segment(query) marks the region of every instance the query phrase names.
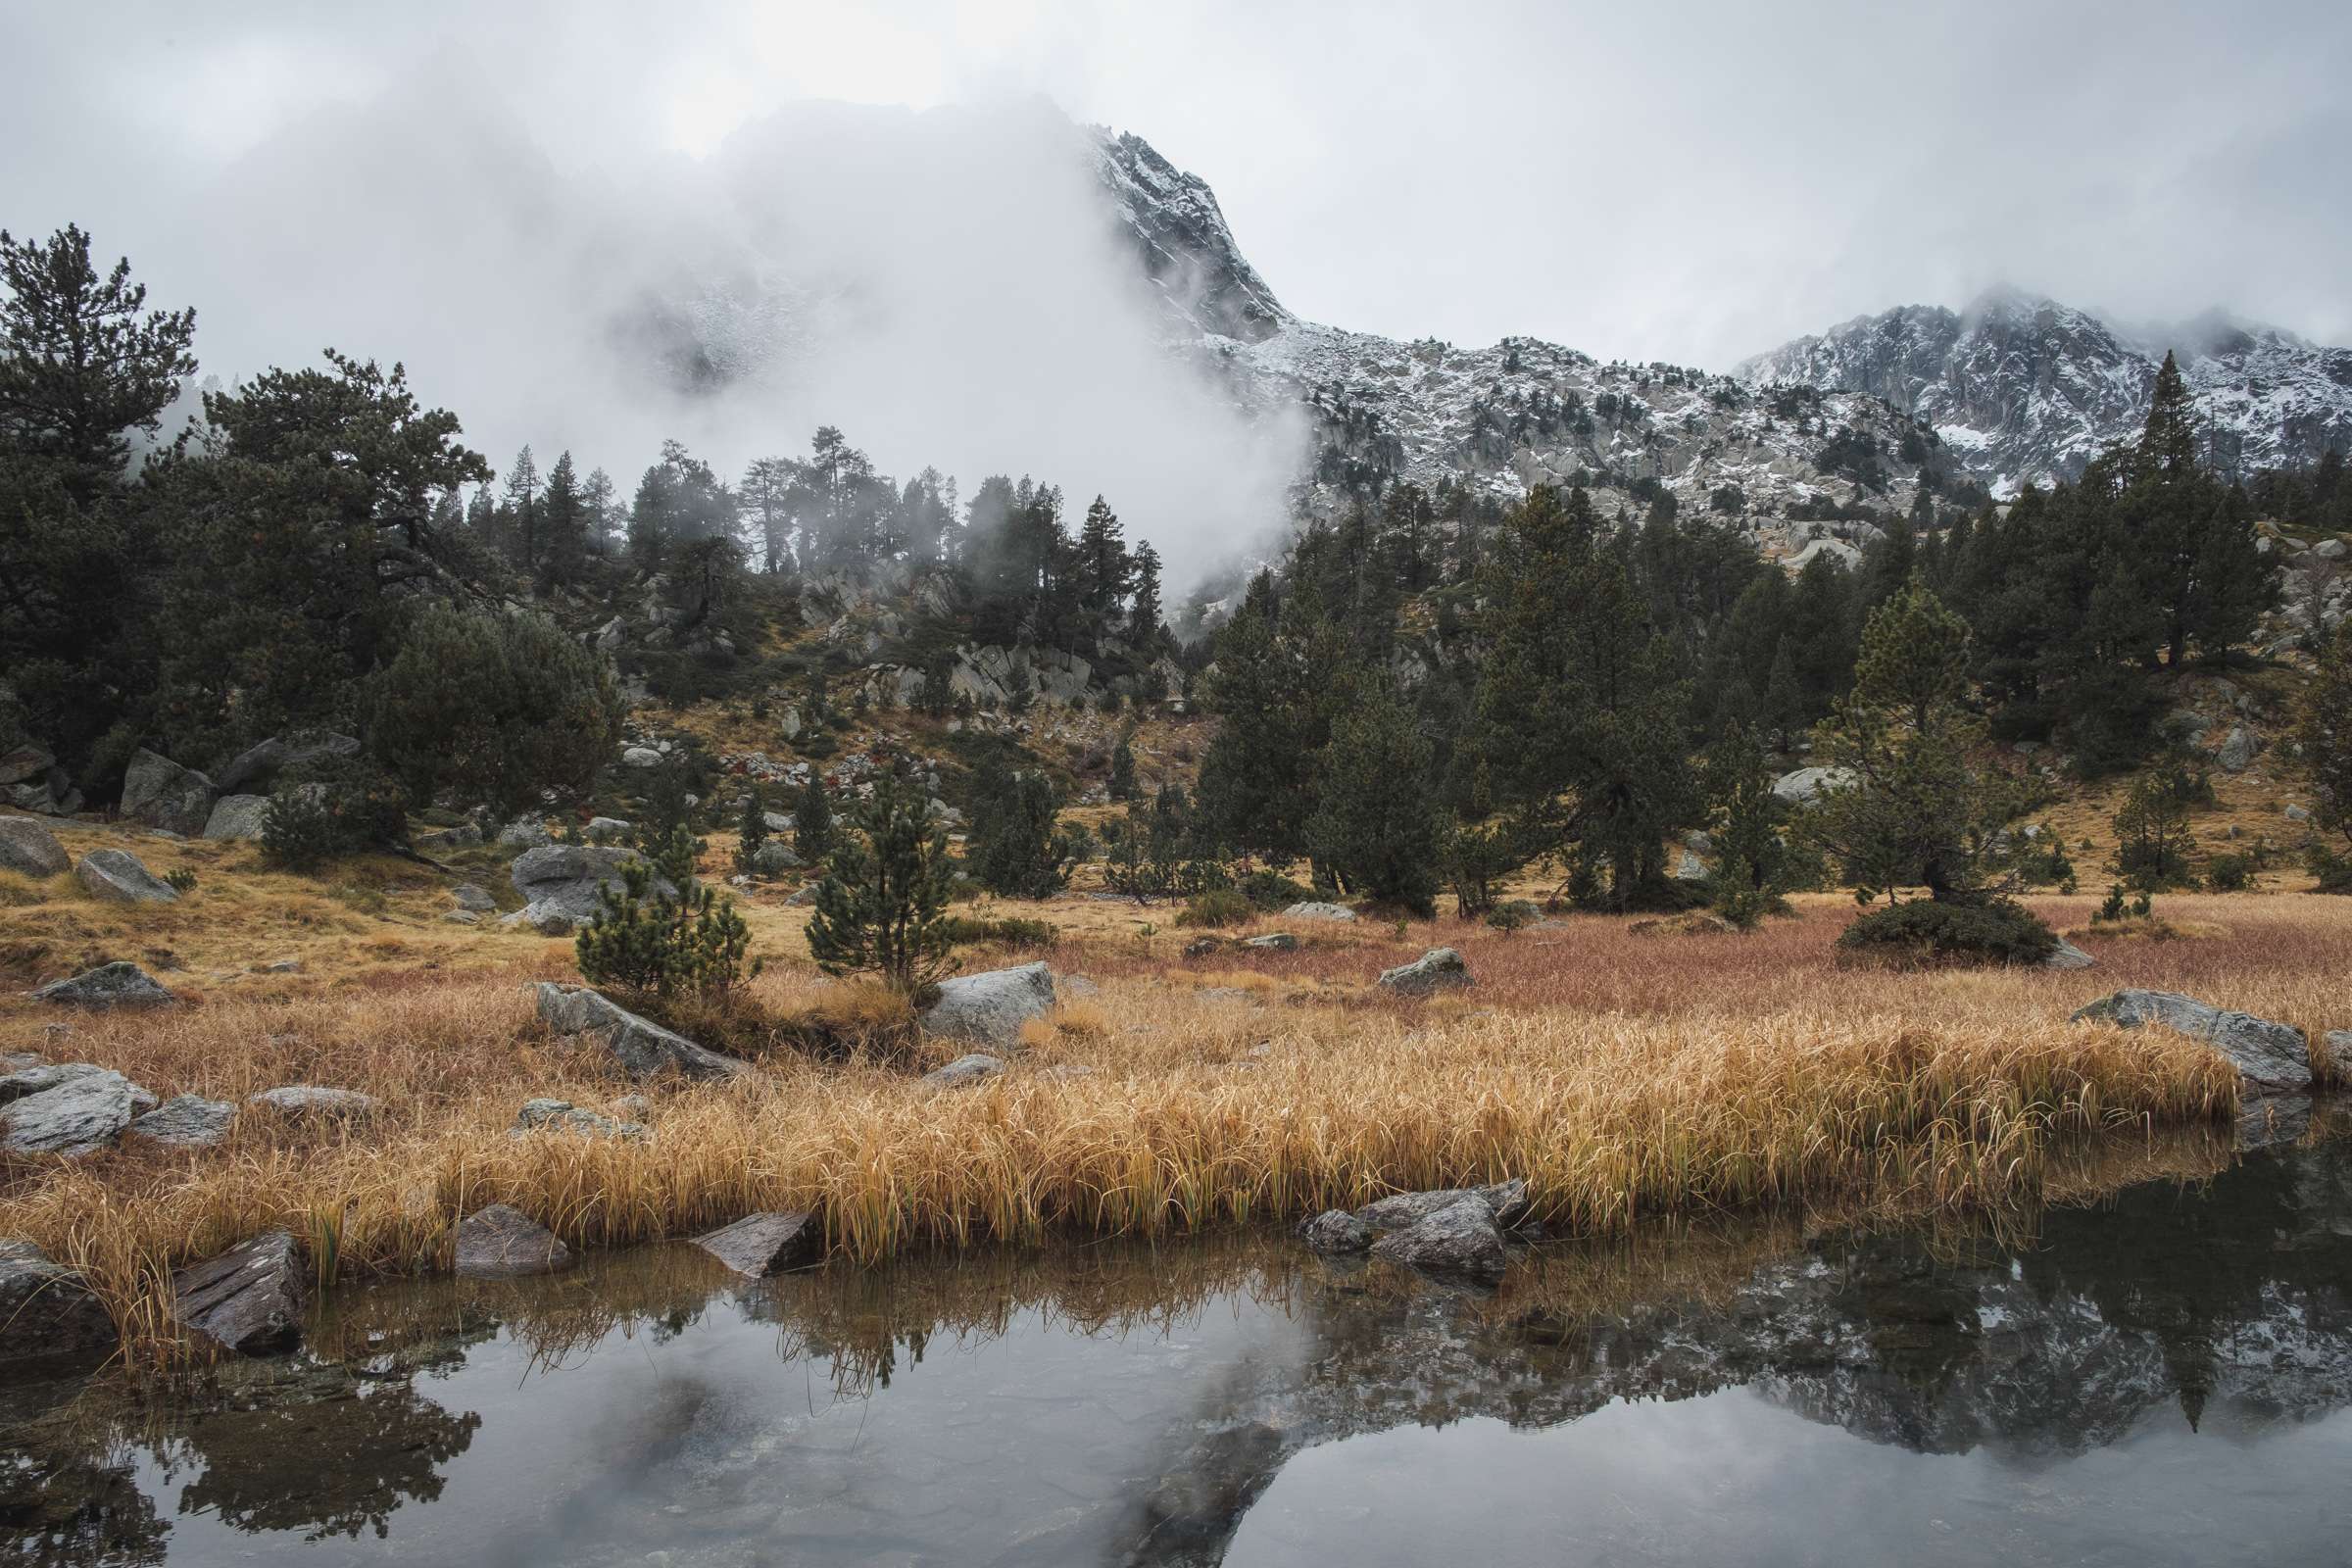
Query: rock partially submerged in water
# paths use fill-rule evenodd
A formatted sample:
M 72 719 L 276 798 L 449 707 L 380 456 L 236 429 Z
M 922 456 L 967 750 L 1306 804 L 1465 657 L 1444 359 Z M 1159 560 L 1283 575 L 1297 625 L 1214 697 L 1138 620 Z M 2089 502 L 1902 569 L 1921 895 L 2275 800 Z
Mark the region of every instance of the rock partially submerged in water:
M 570 1266 L 573 1257 L 562 1240 L 520 1211 L 506 1204 L 492 1204 L 465 1218 L 456 1231 L 455 1271 L 461 1279 L 505 1279 L 558 1272 Z
M 170 1004 L 176 1000 L 172 992 L 143 971 L 136 963 L 118 959 L 74 976 L 49 983 L 30 993 L 31 1000 L 54 1004 L 92 1007 L 133 1006 Z
M 2210 1044 L 2229 1058 L 2239 1072 L 2242 1088 L 2256 1095 L 2301 1092 L 2312 1087 L 2310 1048 L 2302 1032 L 2290 1025 L 2219 1008 L 2180 994 L 2127 988 L 2088 1004 L 2072 1015 L 2071 1022 L 2110 1022 L 2129 1029 L 2154 1024 Z
M 824 1251 L 823 1228 L 814 1215 L 803 1212 L 760 1212 L 750 1215 L 716 1231 L 695 1238 L 693 1243 L 737 1273 L 756 1279 L 809 1266 L 821 1261 Z
M 174 1317 L 186 1328 L 236 1354 L 261 1355 L 292 1349 L 298 1343 L 307 1291 L 300 1251 L 289 1233 L 279 1230 L 261 1234 L 210 1259 L 179 1271 L 173 1276 Z
M 0 1241 L 0 1366 L 28 1361 L 93 1357 L 112 1351 L 118 1337 L 111 1318 L 78 1272 L 52 1261 L 40 1248 L 23 1241 Z
M 1527 1218 L 1530 1206 L 1526 1180 L 1515 1178 L 1503 1182 L 1476 1188 L 1438 1190 L 1394 1195 L 1357 1209 L 1353 1216 L 1378 1232 L 1406 1228 L 1468 1198 L 1483 1201 L 1494 1223 L 1505 1230 L 1519 1227 Z
M 1331 1208 L 1302 1223 L 1298 1230 L 1299 1237 L 1311 1250 L 1324 1254 L 1341 1255 L 1361 1252 L 1371 1248 L 1374 1232 L 1366 1222 L 1346 1211 Z
M 131 1122 L 126 1132 L 133 1136 L 175 1147 L 204 1148 L 216 1146 L 224 1140 L 238 1109 L 233 1102 L 208 1100 L 193 1094 L 182 1094 Z
M 1490 1283 L 1500 1280 L 1508 1264 L 1502 1234 L 1495 1224 L 1494 1210 L 1481 1198 L 1472 1193 L 1403 1228 L 1389 1231 L 1371 1245 L 1373 1255 L 1432 1274 Z
M 589 987 L 546 982 L 536 983 L 537 1015 L 556 1034 L 594 1034 L 602 1037 L 615 1059 L 632 1077 L 643 1078 L 673 1070 L 698 1081 L 720 1081 L 752 1071 L 749 1063 L 711 1051 L 630 1012 Z
M 1024 1022 L 1047 1013 L 1055 1004 L 1054 978 L 1049 964 L 1039 961 L 1008 968 L 951 978 L 940 984 L 938 998 L 920 1013 L 921 1026 L 929 1033 L 1003 1050 L 1016 1049 Z
M 156 1106 L 156 1097 L 117 1072 L 89 1067 L 45 1090 L 19 1099 L 0 1109 L 0 1148 L 12 1153 L 56 1153 L 74 1157 L 87 1156 L 113 1147 L 135 1116 Z
M 1407 996 L 1428 996 L 1442 989 L 1464 987 L 1472 984 L 1472 978 L 1464 960 L 1456 950 L 1448 947 L 1430 950 L 1414 962 L 1390 969 L 1379 975 L 1378 986 Z

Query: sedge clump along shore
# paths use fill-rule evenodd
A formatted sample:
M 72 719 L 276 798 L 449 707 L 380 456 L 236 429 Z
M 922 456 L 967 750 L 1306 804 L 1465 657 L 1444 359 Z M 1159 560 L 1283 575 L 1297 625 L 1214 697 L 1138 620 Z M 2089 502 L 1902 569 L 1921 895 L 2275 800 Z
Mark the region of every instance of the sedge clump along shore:
M 320 1279 L 447 1269 L 456 1220 L 491 1202 L 519 1207 L 578 1250 L 695 1234 L 760 1209 L 818 1213 L 831 1256 L 860 1266 L 925 1248 L 1034 1244 L 1057 1236 L 1164 1236 L 1298 1216 L 1395 1192 L 1524 1178 L 1547 1231 L 1606 1237 L 1652 1218 L 1735 1209 L 1954 1212 L 2033 1203 L 2072 1136 L 2223 1124 L 2238 1107 L 2237 1075 L 2219 1054 L 2173 1031 L 2069 1024 L 2077 1005 L 2119 985 L 2180 989 L 2319 1034 L 2338 1009 L 2352 925 L 2333 899 L 2178 899 L 2175 912 L 2228 933 L 2200 941 L 2113 943 L 2095 970 L 1891 970 L 1839 963 L 1834 946 L 1851 905 L 1814 897 L 1750 937 L 1657 939 L 1607 916 L 1573 916 L 1512 933 L 1446 922 L 1313 930 L 1291 952 L 1232 945 L 1193 959 L 1126 907 L 1069 898 L 1021 906 L 1067 930 L 1046 956 L 1063 978 L 1057 1007 L 1028 1024 L 1006 1070 L 974 1087 L 943 1092 L 909 1073 L 889 1001 L 788 961 L 771 964 L 743 999 L 765 1018 L 840 1018 L 846 1058 L 776 1048 L 725 1084 L 627 1080 L 593 1041 L 551 1035 L 534 1013 L 528 981 L 562 973 L 566 946 L 518 935 L 477 945 L 458 971 L 428 932 L 401 965 L 339 934 L 320 935 L 300 974 L 184 979 L 180 1005 L 69 1014 L 11 1000 L 3 1015 L 7 1041 L 122 1071 L 156 1093 L 233 1102 L 289 1082 L 359 1091 L 377 1108 L 349 1116 L 243 1112 L 219 1147 L 185 1152 L 133 1139 L 94 1158 L 10 1157 L 0 1180 L 0 1228 L 85 1274 L 138 1362 L 164 1364 L 190 1350 L 171 1313 L 171 1271 L 270 1228 L 292 1232 Z M 1396 997 L 1369 983 L 1442 936 L 1461 953 L 1475 983 L 1426 1000 Z M 520 1103 L 547 1097 L 643 1121 L 643 1139 L 512 1132 Z M 751 908 L 757 945 L 785 951 L 801 913 L 762 900 Z M 2089 901 L 2047 900 L 2045 917 L 2080 924 Z M 914 1049 L 927 1066 L 961 1049 L 936 1040 Z M 976 950 L 967 970 L 1033 956 Z M 898 1048 L 859 1050 L 860 1029 Z

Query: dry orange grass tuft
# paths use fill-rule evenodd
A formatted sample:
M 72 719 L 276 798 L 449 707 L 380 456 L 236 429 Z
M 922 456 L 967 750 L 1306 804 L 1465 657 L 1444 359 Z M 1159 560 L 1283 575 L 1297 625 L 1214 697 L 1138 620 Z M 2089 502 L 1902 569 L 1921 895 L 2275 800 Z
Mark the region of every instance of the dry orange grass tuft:
M 482 946 L 518 956 L 491 973 L 433 967 L 441 949 L 305 974 L 267 992 L 215 994 L 203 1006 L 74 1019 L 70 1054 L 124 1070 L 157 1092 L 232 1099 L 292 1081 L 363 1089 L 387 1102 L 380 1117 L 350 1125 L 245 1116 L 223 1148 L 195 1153 L 133 1148 L 81 1162 L 0 1162 L 0 1235 L 27 1237 L 91 1273 L 142 1357 L 172 1353 L 163 1297 L 171 1267 L 267 1227 L 287 1226 L 345 1273 L 429 1270 L 446 1265 L 453 1220 L 489 1201 L 512 1201 L 587 1247 L 691 1234 L 758 1208 L 816 1208 L 838 1252 L 867 1262 L 914 1246 L 1036 1241 L 1055 1233 L 1153 1235 L 1356 1203 L 1391 1190 L 1526 1176 L 1545 1222 L 1582 1235 L 1623 1234 L 1649 1216 L 1867 1202 L 1957 1211 L 2030 1200 L 2064 1168 L 2054 1163 L 2069 1132 L 2215 1121 L 2235 1109 L 2235 1080 L 2216 1055 L 2174 1036 L 2067 1025 L 2074 1006 L 2120 984 L 2173 988 L 2317 1030 L 2351 1024 L 2352 902 L 2246 896 L 2175 901 L 2184 918 L 2227 916 L 2228 938 L 2173 944 L 2085 940 L 2103 966 L 2087 972 L 1936 971 L 1900 975 L 1838 969 L 1831 945 L 1852 906 L 1824 897 L 1751 937 L 1657 943 L 1596 916 L 1506 935 L 1455 924 L 1353 932 L 1298 952 L 1225 955 L 1205 973 L 1123 940 L 1064 947 L 1055 960 L 1099 985 L 1038 1025 L 1032 1053 L 983 1087 L 938 1094 L 873 1058 L 824 1066 L 784 1054 L 748 1084 L 655 1087 L 648 1144 L 506 1134 L 520 1102 L 544 1094 L 594 1104 L 630 1091 L 591 1048 L 546 1037 L 519 981 L 560 957 L 561 945 L 491 937 Z M 817 981 L 784 950 L 753 994 L 772 1015 L 820 1011 L 889 1026 L 872 994 Z M 1462 950 L 1478 982 L 1469 992 L 1418 1004 L 1372 991 L 1377 972 L 1441 942 Z M 40 1046 L 48 1013 L 0 1004 L 0 1043 Z M 2049 901 L 2045 915 L 2080 922 L 2096 901 Z

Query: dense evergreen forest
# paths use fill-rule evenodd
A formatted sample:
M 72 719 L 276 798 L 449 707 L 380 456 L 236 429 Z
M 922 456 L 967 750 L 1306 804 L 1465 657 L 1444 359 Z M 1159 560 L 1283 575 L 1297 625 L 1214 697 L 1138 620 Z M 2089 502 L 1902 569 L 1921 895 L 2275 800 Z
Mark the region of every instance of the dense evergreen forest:
M 665 443 L 625 499 L 606 469 L 523 449 L 498 477 L 449 412 L 421 407 L 401 370 L 339 355 L 203 394 L 200 420 L 164 426 L 195 366 L 196 313 L 151 307 L 125 263 L 100 272 L 78 228 L 30 242 L 0 235 L 0 751 L 37 741 L 87 801 L 109 801 L 138 748 L 209 767 L 269 737 L 319 729 L 363 738 L 319 776 L 341 843 L 401 839 L 405 814 L 432 806 L 498 816 L 586 798 L 611 762 L 624 709 L 616 669 L 582 628 L 613 605 L 651 606 L 664 635 L 630 657 L 653 696 L 681 704 L 776 675 L 750 656 L 759 612 L 815 582 L 857 580 L 906 599 L 899 652 L 925 671 L 914 705 L 945 713 L 953 653 L 969 645 L 1067 650 L 1140 681 L 1146 702 L 1186 696 L 1221 720 L 1192 791 L 1168 782 L 1107 843 L 1109 883 L 1142 896 L 1207 892 L 1302 863 L 1314 884 L 1426 913 L 1446 889 L 1465 914 L 1508 919 L 1495 888 L 1531 862 L 1556 867 L 1563 898 L 1606 909 L 1672 907 L 1703 898 L 1744 922 L 1804 884 L 1927 888 L 1931 904 L 1982 911 L 2029 882 L 2072 876 L 2062 851 L 2014 832 L 2050 787 L 2022 758 L 2046 747 L 2082 779 L 2168 762 L 2168 694 L 2183 672 L 2303 652 L 2324 656 L 2306 729 L 2328 827 L 2344 825 L 2328 784 L 2345 660 L 2310 616 L 2303 649 L 2278 637 L 2280 590 L 2258 516 L 2352 530 L 2342 460 L 2235 486 L 2203 467 L 2186 389 L 2168 358 L 2142 438 L 2006 507 L 1947 492 L 1879 529 L 1854 567 L 1823 552 L 1793 575 L 1760 557 L 1728 507 L 1687 515 L 1661 488 L 1642 515 L 1602 514 L 1586 489 L 1542 487 L 1521 499 L 1382 481 L 1356 487 L 1340 516 L 1307 521 L 1208 636 L 1181 645 L 1165 626 L 1159 558 L 1097 496 L 1074 523 L 1054 484 L 992 474 L 966 496 L 934 468 L 898 482 L 829 427 L 800 456 L 761 457 L 731 483 L 677 442 Z M 1058 798 L 1001 774 L 968 859 L 1004 891 L 1051 890 L 1091 847 L 1055 831 Z M 1702 882 L 1679 873 L 1677 845 L 1704 832 L 1718 864 Z M 1794 761 L 1825 770 L 1807 805 L 1770 786 Z

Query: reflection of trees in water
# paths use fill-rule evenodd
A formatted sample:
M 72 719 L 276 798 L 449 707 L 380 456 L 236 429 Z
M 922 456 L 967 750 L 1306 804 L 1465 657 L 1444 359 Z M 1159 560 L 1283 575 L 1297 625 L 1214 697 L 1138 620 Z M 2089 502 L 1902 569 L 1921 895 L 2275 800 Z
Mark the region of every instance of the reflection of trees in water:
M 97 1565 L 143 1565 L 163 1562 L 170 1525 L 158 1517 L 153 1501 L 137 1484 L 128 1456 L 102 1451 L 88 1454 L 0 1453 L 0 1560 L 29 1568 L 93 1568 Z

